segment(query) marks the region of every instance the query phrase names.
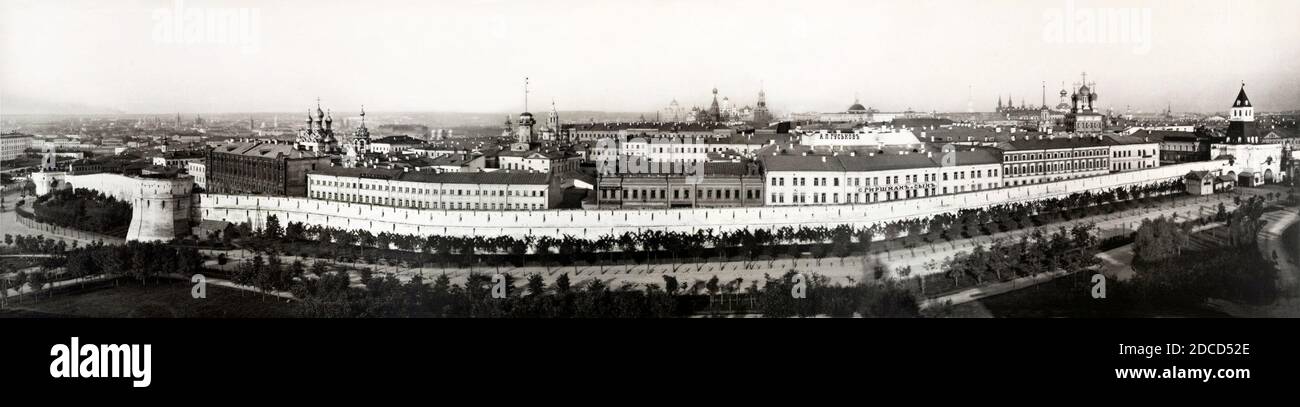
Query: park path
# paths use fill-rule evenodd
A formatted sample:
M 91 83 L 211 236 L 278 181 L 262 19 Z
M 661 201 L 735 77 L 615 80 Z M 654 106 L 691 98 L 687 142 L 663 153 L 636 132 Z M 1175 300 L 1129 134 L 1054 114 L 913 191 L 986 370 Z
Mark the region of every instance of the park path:
M 1300 278 L 1300 266 L 1296 263 L 1300 247 L 1286 247 L 1282 234 L 1291 225 L 1300 220 L 1300 215 L 1294 207 L 1279 211 L 1266 212 L 1261 218 L 1267 222 L 1258 234 L 1257 239 L 1261 254 L 1271 259 L 1273 254 L 1277 254 L 1277 265 L 1279 273 L 1279 286 L 1286 290 L 1290 290 L 1296 288 L 1297 279 Z

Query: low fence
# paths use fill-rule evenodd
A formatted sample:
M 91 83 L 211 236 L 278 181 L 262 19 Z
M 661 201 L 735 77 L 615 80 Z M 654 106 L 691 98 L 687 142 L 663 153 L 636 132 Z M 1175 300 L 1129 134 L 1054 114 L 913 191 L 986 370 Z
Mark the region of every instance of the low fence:
M 25 227 L 39 231 L 46 234 L 52 235 L 54 239 L 65 238 L 86 242 L 90 242 L 99 241 L 105 244 L 123 244 L 126 240 L 123 238 L 97 233 L 84 231 L 71 228 L 43 223 L 36 220 L 34 214 L 20 207 L 15 208 L 17 222 Z

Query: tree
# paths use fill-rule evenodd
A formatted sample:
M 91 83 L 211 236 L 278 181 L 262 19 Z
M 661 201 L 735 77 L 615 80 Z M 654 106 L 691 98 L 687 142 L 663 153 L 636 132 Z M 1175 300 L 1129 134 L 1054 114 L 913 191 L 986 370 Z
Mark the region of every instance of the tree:
M 1180 254 L 1182 250 L 1188 243 L 1190 239 L 1189 232 L 1190 224 L 1179 224 L 1162 216 L 1153 220 L 1148 219 L 1143 221 L 1136 233 L 1134 244 L 1135 253 L 1138 259 L 1149 262 L 1156 261 Z
M 39 291 L 46 285 L 51 283 L 50 279 L 47 273 L 43 272 L 37 272 L 30 275 L 27 280 L 27 285 L 32 289 L 34 298 L 39 298 Z
M 567 273 L 562 273 L 553 283 L 553 291 L 559 294 L 566 294 L 570 292 L 570 280 Z
M 325 263 L 320 261 L 314 261 L 311 266 L 311 272 L 319 278 L 323 278 L 327 270 L 327 267 Z
M 20 295 L 21 293 L 22 287 L 28 283 L 28 276 L 26 272 L 19 271 L 11 281 L 11 285 Z
M 714 275 L 706 282 L 706 289 L 709 295 L 710 308 L 713 308 L 714 298 L 719 292 L 719 281 L 718 276 Z
M 535 273 L 528 276 L 527 286 L 530 297 L 539 297 L 544 294 L 545 284 L 542 276 Z
M 305 230 L 303 224 L 300 222 L 289 222 L 286 227 L 284 233 L 285 239 L 291 241 L 299 241 L 305 239 Z
M 673 276 L 669 275 L 663 275 L 662 277 L 665 283 L 664 288 L 666 293 L 670 295 L 675 295 L 679 288 L 679 284 L 677 279 Z
M 263 236 L 270 239 L 279 239 L 283 234 L 283 230 L 278 218 L 275 214 L 267 215 L 265 227 L 263 229 Z

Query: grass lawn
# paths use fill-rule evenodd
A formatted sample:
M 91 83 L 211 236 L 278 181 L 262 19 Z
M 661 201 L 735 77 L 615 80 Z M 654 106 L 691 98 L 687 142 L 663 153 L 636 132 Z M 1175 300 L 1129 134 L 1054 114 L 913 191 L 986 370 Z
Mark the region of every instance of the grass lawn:
M 1093 299 L 1090 294 L 1091 283 L 1089 273 L 1077 273 L 1070 276 L 1060 278 L 1030 287 L 954 306 L 950 316 L 957 317 L 1038 318 L 1068 317 L 1073 318 L 1138 318 L 1161 317 L 1225 317 L 1228 315 L 1205 306 L 1180 309 L 1152 307 L 1136 302 L 1110 296 L 1106 299 Z
M 0 316 L 22 316 L 26 314 L 87 317 L 171 318 L 269 318 L 294 316 L 294 305 L 276 297 L 211 285 L 207 286 L 206 299 L 195 299 L 191 297 L 191 284 L 183 281 L 164 280 L 157 283 L 144 285 L 121 279 L 115 288 L 112 282 L 100 282 L 87 285 L 83 288 L 75 287 L 59 289 L 50 298 L 44 291 L 39 299 L 25 295 L 17 305 L 12 297 L 8 300 L 7 313 L 0 313 Z

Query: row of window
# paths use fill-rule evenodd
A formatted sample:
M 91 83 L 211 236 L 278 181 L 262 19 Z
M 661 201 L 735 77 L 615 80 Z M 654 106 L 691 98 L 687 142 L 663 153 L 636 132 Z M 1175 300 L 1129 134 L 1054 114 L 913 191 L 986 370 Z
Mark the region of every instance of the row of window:
M 1078 150 L 1051 152 L 1011 154 L 1004 154 L 1004 161 L 1007 162 L 1036 160 L 1053 159 L 1078 158 L 1102 156 L 1106 155 L 1107 149 L 1091 149 L 1089 150 Z
M 852 186 L 877 186 L 882 185 L 880 181 L 884 179 L 883 185 L 896 185 L 906 183 L 931 182 L 939 181 L 942 177 L 942 181 L 957 180 L 963 180 L 968 178 L 975 179 L 987 177 L 998 177 L 998 169 L 990 169 L 988 170 L 976 170 L 920 174 L 913 174 L 905 175 L 900 180 L 900 176 L 870 177 L 851 177 L 846 179 L 846 184 Z M 813 186 L 840 186 L 840 179 L 835 177 L 813 177 Z M 793 186 L 807 186 L 807 178 L 802 177 L 789 177 Z M 770 186 L 785 186 L 786 177 L 771 177 Z
M 1098 159 L 1091 159 L 1087 160 L 1075 160 L 1063 162 L 1022 164 L 1007 165 L 1004 172 L 1009 176 L 1015 176 L 1036 174 L 1048 172 L 1088 170 L 1094 170 L 1105 169 L 1106 160 Z
M 545 209 L 545 205 L 536 203 L 500 202 L 430 202 L 419 200 L 403 199 L 388 197 L 377 197 L 365 195 L 314 191 L 309 194 L 312 198 L 337 201 L 411 208 L 420 209 L 457 209 L 510 210 L 536 210 Z
M 425 195 L 487 196 L 545 197 L 545 190 L 520 190 L 516 189 L 506 190 L 493 189 L 489 190 L 475 189 L 448 189 L 424 188 L 405 186 L 398 186 L 383 184 L 373 184 L 319 180 L 313 179 L 310 184 L 325 187 L 343 188 L 396 193 L 403 193 Z
M 1137 157 L 1141 156 L 1146 157 L 1157 153 L 1157 150 L 1152 149 L 1151 153 L 1147 153 L 1146 150 L 1114 150 L 1112 157 L 1115 158 Z
M 1145 168 L 1154 167 L 1154 165 L 1147 165 L 1147 161 L 1130 161 L 1128 162 L 1117 162 L 1113 163 L 1112 168 L 1113 171 L 1126 171 L 1136 169 L 1141 169 Z
M 932 196 L 950 193 L 949 187 L 936 188 L 936 187 L 928 188 L 865 193 L 866 192 L 844 193 L 845 203 L 871 203 L 885 201 Z M 817 204 L 841 204 L 841 193 L 791 193 L 789 203 L 802 204 L 808 203 Z M 772 192 L 769 197 L 771 203 L 778 204 L 786 203 L 787 194 L 783 192 Z M 977 184 L 970 186 L 969 191 L 979 191 L 986 188 L 993 189 L 998 187 L 997 182 L 987 184 Z M 951 188 L 951 193 L 962 193 L 968 191 L 967 186 L 963 185 Z
M 600 198 L 604 200 L 659 200 L 668 199 L 668 191 L 661 188 L 631 188 L 619 190 L 604 189 L 600 190 Z M 700 190 L 697 199 L 715 199 L 728 200 L 741 198 L 750 200 L 759 199 L 762 191 L 755 189 L 747 189 L 742 193 L 742 189 L 721 189 L 705 188 Z M 691 199 L 691 189 L 672 189 L 672 199 Z

